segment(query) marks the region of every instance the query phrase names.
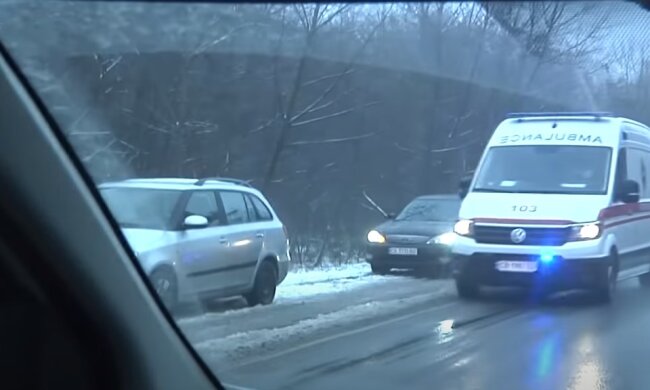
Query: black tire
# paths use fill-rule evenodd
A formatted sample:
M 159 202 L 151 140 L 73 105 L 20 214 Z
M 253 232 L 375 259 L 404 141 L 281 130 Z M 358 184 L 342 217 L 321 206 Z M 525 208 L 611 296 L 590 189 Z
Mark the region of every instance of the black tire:
M 249 306 L 264 305 L 268 305 L 272 303 L 274 299 L 278 282 L 278 274 L 275 266 L 269 261 L 264 261 L 260 266 L 255 277 L 254 285 L 252 291 L 244 295 Z
M 618 259 L 616 253 L 612 252 L 610 255 L 611 261 L 600 270 L 599 281 L 599 285 L 595 290 L 595 294 L 598 302 L 605 304 L 610 303 L 613 299 L 616 289 L 618 274 Z
M 178 306 L 178 286 L 175 273 L 170 268 L 158 268 L 151 273 L 150 280 L 156 292 L 168 310 L 172 311 Z
M 390 267 L 383 266 L 375 264 L 371 264 L 371 269 L 373 274 L 381 275 L 385 275 L 389 273 L 390 271 Z
M 456 279 L 455 281 L 457 292 L 459 297 L 463 299 L 474 299 L 478 298 L 480 292 L 478 284 L 462 279 Z
M 650 273 L 646 273 L 639 276 L 639 282 L 642 287 L 646 288 L 650 288 Z

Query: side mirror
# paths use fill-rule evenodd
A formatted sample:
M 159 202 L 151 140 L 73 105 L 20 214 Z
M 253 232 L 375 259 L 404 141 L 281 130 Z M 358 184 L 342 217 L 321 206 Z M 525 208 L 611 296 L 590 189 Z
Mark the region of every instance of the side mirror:
M 637 203 L 640 198 L 640 188 L 639 183 L 633 180 L 625 180 L 620 183 L 617 193 L 617 199 L 625 203 Z
M 458 190 L 458 194 L 460 198 L 460 199 L 464 199 L 467 195 L 468 194 L 472 179 L 471 177 L 465 177 L 460 180 Z
M 191 215 L 186 217 L 183 224 L 186 229 L 195 229 L 204 228 L 208 226 L 209 222 L 207 218 L 203 216 L 197 215 Z

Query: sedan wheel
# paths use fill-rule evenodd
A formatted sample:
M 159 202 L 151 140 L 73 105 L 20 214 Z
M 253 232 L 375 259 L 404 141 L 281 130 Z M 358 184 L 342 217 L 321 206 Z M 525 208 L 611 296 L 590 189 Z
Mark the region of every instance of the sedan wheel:
M 385 275 L 389 273 L 390 272 L 390 268 L 389 267 L 373 264 L 371 264 L 371 269 L 373 274 L 381 275 Z

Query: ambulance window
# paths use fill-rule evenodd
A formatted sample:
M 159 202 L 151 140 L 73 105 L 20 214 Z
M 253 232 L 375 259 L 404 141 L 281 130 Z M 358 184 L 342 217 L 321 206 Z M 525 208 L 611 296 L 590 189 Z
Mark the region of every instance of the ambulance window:
M 627 171 L 627 178 L 636 181 L 640 187 L 640 194 L 642 198 L 647 198 L 649 189 L 648 186 L 647 170 L 648 166 L 648 152 L 638 148 L 629 148 L 627 151 L 626 165 Z
M 626 149 L 622 147 L 619 151 L 616 169 L 615 188 L 618 189 L 623 181 L 627 179 L 626 158 Z

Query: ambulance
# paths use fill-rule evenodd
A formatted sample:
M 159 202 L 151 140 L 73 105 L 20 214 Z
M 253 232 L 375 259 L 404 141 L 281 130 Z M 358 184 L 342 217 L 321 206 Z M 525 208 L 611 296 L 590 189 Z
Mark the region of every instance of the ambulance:
M 482 286 L 518 286 L 545 294 L 560 290 L 589 290 L 600 302 L 610 302 L 619 279 L 638 277 L 642 286 L 650 286 L 650 187 L 648 181 L 650 166 L 650 128 L 638 122 L 606 113 L 523 113 L 511 114 L 499 124 L 488 143 L 473 177 L 461 185 L 462 202 L 454 231 L 457 236 L 452 246 L 452 271 L 460 298 L 476 298 Z

